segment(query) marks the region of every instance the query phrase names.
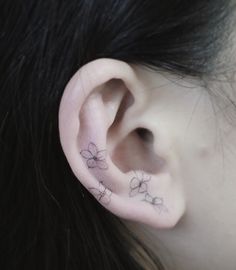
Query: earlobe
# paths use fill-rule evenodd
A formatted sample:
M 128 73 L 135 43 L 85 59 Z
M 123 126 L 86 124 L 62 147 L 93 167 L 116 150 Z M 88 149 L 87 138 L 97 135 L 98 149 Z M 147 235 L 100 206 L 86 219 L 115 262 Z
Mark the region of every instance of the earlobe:
M 169 228 L 174 226 L 183 215 L 185 206 L 182 194 L 178 186 L 173 180 L 170 172 L 146 172 L 135 159 L 129 164 L 129 170 L 124 171 L 114 162 L 117 149 L 127 135 L 144 123 L 139 122 L 136 118 L 147 107 L 148 94 L 144 90 L 144 85 L 139 80 L 131 66 L 121 61 L 110 59 L 98 59 L 83 66 L 72 78 L 66 87 L 61 100 L 59 111 L 59 134 L 62 147 L 70 167 L 78 179 L 97 200 L 102 205 L 114 214 L 122 218 L 136 221 L 147 224 L 156 228 Z M 142 159 L 142 142 L 133 134 L 129 139 L 135 147 L 132 151 Z M 126 163 L 125 158 L 121 158 L 119 164 Z M 132 102 L 126 102 L 128 96 L 132 98 Z M 145 155 L 153 158 L 148 150 Z M 147 163 L 147 159 L 143 159 L 143 163 Z

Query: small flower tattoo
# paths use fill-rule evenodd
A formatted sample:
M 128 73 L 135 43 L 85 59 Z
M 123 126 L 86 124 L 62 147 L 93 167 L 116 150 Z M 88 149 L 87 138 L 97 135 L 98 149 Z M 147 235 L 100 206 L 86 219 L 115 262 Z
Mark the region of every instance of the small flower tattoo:
M 143 193 L 147 192 L 148 187 L 147 182 L 150 181 L 151 177 L 152 176 L 145 175 L 143 171 L 141 174 L 142 175 L 138 175 L 135 171 L 136 176 L 131 179 L 130 183 L 130 187 L 129 196 L 131 197 L 135 196 L 140 193 Z
M 97 188 L 89 188 L 89 189 L 94 196 L 95 196 L 97 200 L 104 204 L 108 205 L 110 203 L 111 199 L 112 191 L 107 188 L 103 185 L 103 181 L 99 181 L 99 187 Z
M 151 196 L 148 192 L 145 194 L 145 198 L 141 201 L 146 201 L 146 202 L 151 204 L 152 206 L 153 204 L 154 209 L 159 211 L 159 213 L 163 212 L 161 211 L 168 212 L 168 209 L 164 206 L 164 202 L 163 198 L 155 196 L 156 197 Z
M 98 150 L 97 146 L 94 143 L 90 142 L 87 149 L 80 151 L 81 156 L 85 159 L 87 159 L 86 163 L 89 169 L 90 168 L 94 168 L 105 169 L 103 170 L 108 169 L 108 165 L 105 159 L 106 159 L 107 150 Z

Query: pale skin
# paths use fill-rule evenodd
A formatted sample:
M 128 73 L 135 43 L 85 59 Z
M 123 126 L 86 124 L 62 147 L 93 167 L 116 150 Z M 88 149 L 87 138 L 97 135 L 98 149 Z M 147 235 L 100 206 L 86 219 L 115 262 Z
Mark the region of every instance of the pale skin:
M 173 141 L 173 149 L 179 158 L 186 199 L 186 210 L 184 215 L 176 226 L 171 229 L 163 230 L 154 229 L 131 223 L 130 225 L 145 242 L 149 244 L 159 257 L 165 261 L 168 270 L 197 270 L 201 269 L 208 270 L 234 270 L 236 266 L 236 189 L 236 127 L 229 123 L 229 119 L 224 118 L 228 115 L 235 119 L 236 108 L 226 102 L 224 111 L 220 111 L 217 105 L 213 105 L 204 89 L 198 88 L 189 89 L 176 85 L 173 80 L 164 88 L 153 90 L 153 101 L 146 117 L 158 126 L 160 122 L 165 124 L 166 132 Z M 142 74 L 157 84 L 160 80 L 159 76 L 141 71 Z M 222 84 L 222 91 L 236 91 L 235 82 L 232 89 Z
M 145 242 L 151 247 L 165 264 L 168 270 L 234 270 L 236 265 L 236 178 L 236 121 L 230 123 L 225 114 L 236 118 L 236 109 L 226 101 L 211 98 L 202 82 L 189 78 L 182 78 L 161 72 L 152 71 L 140 66 L 129 65 L 121 61 L 104 59 L 87 66 L 82 76 L 75 77 L 68 86 L 62 99 L 59 115 L 59 129 L 62 146 L 72 170 L 83 185 L 101 191 L 98 203 L 105 197 L 105 190 L 112 191 L 104 206 L 112 213 L 120 217 Z M 117 112 L 127 88 L 131 92 L 134 98 L 117 119 Z M 152 204 L 143 201 L 147 192 L 146 198 L 156 198 L 156 202 L 162 202 L 164 211 L 156 211 Z M 141 127 L 148 131 L 148 135 L 140 139 L 135 130 Z M 232 88 L 225 84 L 221 87 L 231 95 L 236 89 L 236 84 L 232 84 Z M 119 83 L 112 84 L 103 84 L 115 78 L 127 83 L 125 88 Z M 84 156 L 78 155 L 83 151 L 88 151 L 92 141 L 96 146 L 96 153 L 82 152 Z M 135 176 L 135 171 L 145 172 L 142 177 Z M 97 152 L 106 149 L 106 157 Z M 98 184 L 102 179 L 102 189 Z M 96 154 L 97 160 L 91 160 Z M 104 98 L 101 103 L 100 94 Z M 133 176 L 137 178 L 131 183 Z M 213 81 L 209 86 L 214 87 Z

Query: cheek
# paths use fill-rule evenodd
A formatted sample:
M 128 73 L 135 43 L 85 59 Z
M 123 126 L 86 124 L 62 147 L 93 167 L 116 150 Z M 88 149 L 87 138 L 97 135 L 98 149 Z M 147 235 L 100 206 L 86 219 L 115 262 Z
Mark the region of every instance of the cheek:
M 187 201 L 188 215 L 191 216 L 191 225 L 193 230 L 204 238 L 213 238 L 218 239 L 223 236 L 226 232 L 230 232 L 235 231 L 236 219 L 236 162 L 236 155 L 230 154 L 230 148 L 222 141 L 217 141 L 219 134 L 214 135 L 210 127 L 205 127 L 204 132 L 212 135 L 203 137 L 198 133 L 192 134 L 192 138 L 199 143 L 194 145 L 185 146 L 182 151 L 181 162 L 181 167 Z

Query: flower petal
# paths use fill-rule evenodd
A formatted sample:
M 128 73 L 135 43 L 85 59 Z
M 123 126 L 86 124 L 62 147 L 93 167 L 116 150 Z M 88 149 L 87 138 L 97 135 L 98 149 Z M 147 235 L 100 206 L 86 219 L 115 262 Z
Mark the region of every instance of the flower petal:
M 133 177 L 130 183 L 130 188 L 134 189 L 132 188 L 138 188 L 140 180 L 135 177 Z
M 99 189 L 102 194 L 106 189 L 107 188 L 103 185 L 103 181 L 100 181 L 99 184 Z
M 107 196 L 111 196 L 112 192 L 112 191 L 107 188 L 106 191 Z
M 87 164 L 88 168 L 93 168 L 97 167 L 97 165 L 96 161 L 92 158 L 87 160 Z
M 93 195 L 96 199 L 100 199 L 99 198 L 101 194 L 101 193 L 98 189 L 94 188 L 89 188 L 89 190 Z
M 107 157 L 106 156 L 107 151 L 105 150 L 101 150 L 97 152 L 97 159 L 99 160 L 103 160 Z
M 105 195 L 100 199 L 101 203 L 105 204 L 109 204 L 111 200 L 110 196 L 106 195 Z
M 159 197 L 155 197 L 154 200 L 154 204 L 157 205 L 163 205 L 163 199 Z
M 93 156 L 97 156 L 97 147 L 94 143 L 90 142 L 88 148 L 88 149 L 91 153 Z
M 81 152 L 80 150 L 80 154 L 83 155 L 81 156 L 87 159 L 92 158 L 92 155 L 90 151 L 86 150 L 82 150 Z
M 143 193 L 147 191 L 147 184 L 146 183 L 142 183 L 140 187 L 139 188 L 139 193 Z
M 145 201 L 150 202 L 148 203 L 152 203 L 153 198 L 152 197 L 149 193 L 146 193 L 145 196 Z
M 143 171 L 135 171 L 136 178 L 140 180 L 138 181 L 142 180 Z
M 97 162 L 97 167 L 101 169 L 108 169 L 108 163 L 107 165 L 106 161 L 102 160 L 97 160 L 96 164 Z

